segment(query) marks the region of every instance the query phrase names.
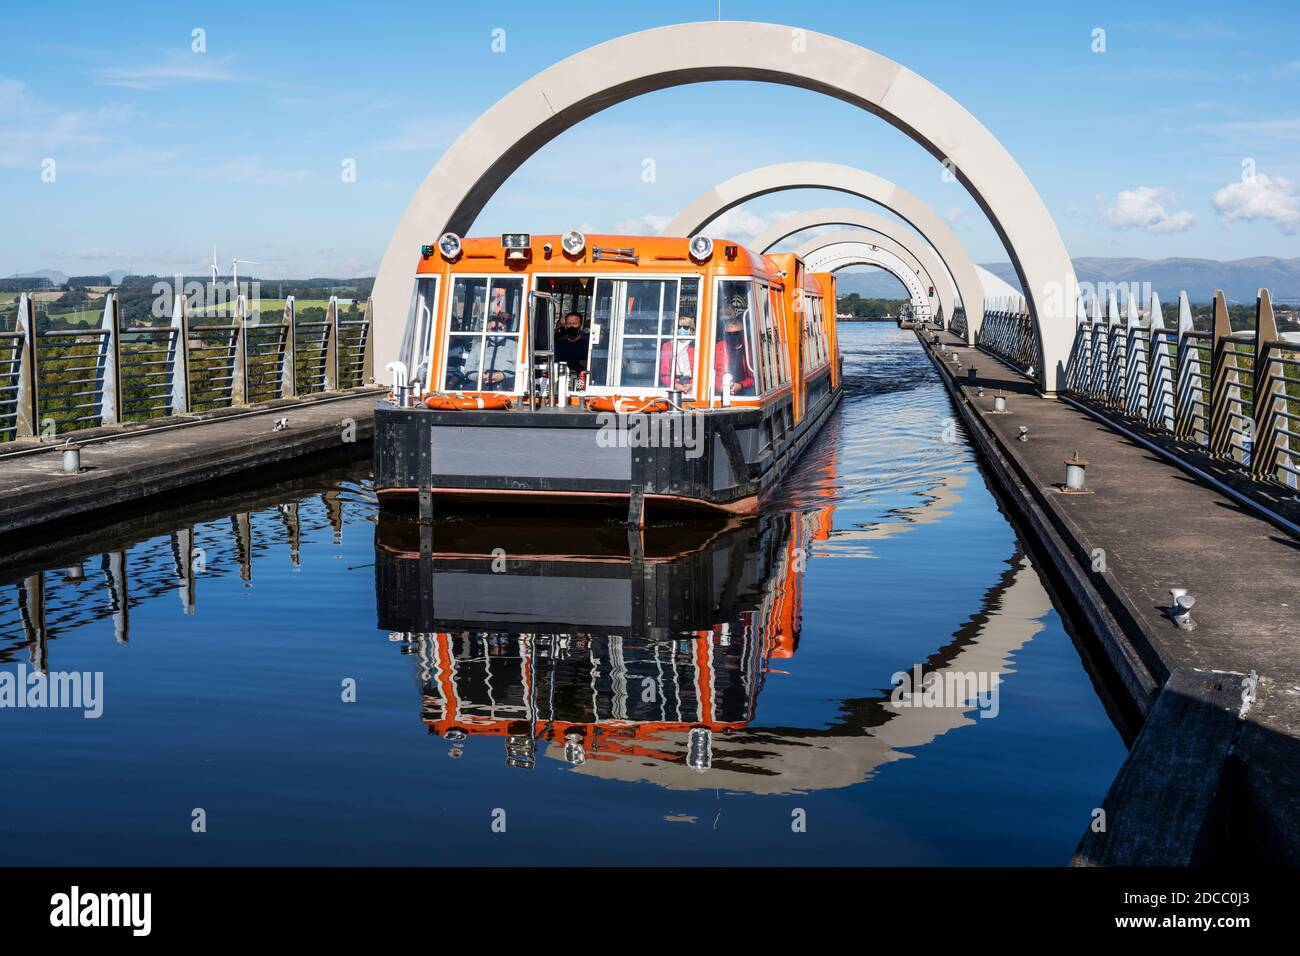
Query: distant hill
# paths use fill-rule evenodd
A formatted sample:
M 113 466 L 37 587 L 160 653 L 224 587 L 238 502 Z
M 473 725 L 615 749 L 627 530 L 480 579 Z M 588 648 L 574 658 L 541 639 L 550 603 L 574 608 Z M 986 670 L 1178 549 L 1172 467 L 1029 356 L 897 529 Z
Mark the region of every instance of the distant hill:
M 890 274 L 880 269 L 873 269 L 866 271 L 840 272 L 836 278 L 836 291 L 841 296 L 855 293 L 865 299 L 907 300 L 908 296 L 902 284 Z
M 1180 290 L 1186 290 L 1191 300 L 1197 302 L 1210 301 L 1215 289 L 1222 289 L 1230 301 L 1253 302 L 1260 288 L 1267 288 L 1277 301 L 1300 300 L 1300 258 L 1257 257 L 1224 262 L 1210 259 L 1178 258 L 1158 259 L 1082 257 L 1072 260 L 1080 283 L 1149 283 L 1164 302 L 1175 301 Z M 981 264 L 987 269 L 1018 288 L 1019 282 L 1009 262 Z
M 68 276 L 64 273 L 58 270 L 39 270 L 31 272 L 20 273 L 9 276 L 8 278 L 19 279 L 47 279 L 54 285 L 61 285 L 67 282 Z

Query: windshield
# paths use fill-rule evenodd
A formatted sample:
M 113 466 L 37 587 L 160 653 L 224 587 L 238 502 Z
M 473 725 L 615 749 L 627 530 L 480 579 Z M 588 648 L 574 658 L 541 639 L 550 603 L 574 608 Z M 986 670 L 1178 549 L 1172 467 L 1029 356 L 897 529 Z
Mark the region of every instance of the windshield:
M 443 378 L 443 389 L 455 391 L 464 390 L 516 391 L 523 291 L 523 279 L 519 278 L 458 277 L 453 283 L 449 312 L 446 367 Z
M 408 370 L 410 383 L 424 386 L 429 378 L 431 338 L 437 304 L 437 277 L 423 277 L 416 280 L 415 287 L 401 346 L 400 359 Z
M 695 379 L 699 282 L 698 278 L 602 278 L 598 278 L 592 302 L 589 371 L 589 388 L 690 389 Z

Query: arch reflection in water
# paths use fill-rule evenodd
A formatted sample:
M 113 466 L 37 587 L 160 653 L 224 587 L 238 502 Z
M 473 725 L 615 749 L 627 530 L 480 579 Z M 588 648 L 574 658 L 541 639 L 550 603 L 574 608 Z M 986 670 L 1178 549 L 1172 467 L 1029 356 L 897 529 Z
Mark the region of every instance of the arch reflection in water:
M 449 756 L 459 757 L 472 737 L 500 737 L 508 765 L 531 770 L 540 758 L 564 761 L 577 773 L 679 789 L 721 788 L 752 793 L 782 793 L 851 786 L 948 731 L 974 722 L 974 692 L 939 708 L 899 706 L 885 673 L 880 688 L 841 702 L 829 727 L 762 726 L 758 704 L 769 672 L 799 647 L 803 574 L 812 546 L 831 534 L 831 508 L 779 513 L 742 523 L 648 529 L 643 548 L 617 524 L 565 530 L 534 524 L 445 523 L 431 528 L 382 516 L 376 530 L 376 579 L 380 624 L 413 658 L 422 699 L 421 718 L 431 731 L 449 741 Z M 1009 672 L 1013 653 L 1041 630 L 1051 602 L 1025 556 L 1017 552 L 976 611 L 924 662 L 899 661 L 899 672 L 919 666 L 943 685 L 948 674 L 986 673 L 996 681 Z M 510 541 L 512 554 L 503 557 L 500 543 Z

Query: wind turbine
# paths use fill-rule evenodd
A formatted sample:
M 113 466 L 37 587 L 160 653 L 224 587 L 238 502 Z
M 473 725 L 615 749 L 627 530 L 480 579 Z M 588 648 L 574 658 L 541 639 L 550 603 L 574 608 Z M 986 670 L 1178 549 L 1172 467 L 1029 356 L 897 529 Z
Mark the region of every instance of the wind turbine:
M 239 263 L 250 264 L 261 264 L 251 260 L 245 260 L 234 258 L 232 261 L 232 283 L 234 284 L 237 295 L 238 289 L 238 284 L 237 267 Z
M 217 260 L 217 251 L 214 243 L 212 261 L 210 266 L 212 275 L 212 285 L 214 298 L 219 276 L 219 272 Z

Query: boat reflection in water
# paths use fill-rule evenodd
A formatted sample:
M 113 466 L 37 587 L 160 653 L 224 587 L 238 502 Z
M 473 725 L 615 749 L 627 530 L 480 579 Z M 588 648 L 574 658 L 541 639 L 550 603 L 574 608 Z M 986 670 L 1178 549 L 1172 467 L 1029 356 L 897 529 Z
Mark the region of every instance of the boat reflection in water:
M 614 522 L 556 527 L 541 523 L 444 523 L 432 529 L 382 515 L 377 530 L 377 581 L 381 623 L 416 656 L 423 699 L 422 717 L 431 730 L 456 743 L 476 734 L 503 737 L 510 765 L 531 768 L 540 746 L 552 757 L 580 766 L 590 761 L 650 760 L 702 770 L 714 765 L 717 738 L 743 730 L 752 721 L 770 662 L 792 656 L 798 644 L 800 579 L 808 542 L 826 534 L 828 512 L 647 527 L 644 540 Z
M 798 650 L 804 572 L 814 544 L 833 555 L 830 507 L 720 524 L 648 527 L 643 542 L 616 524 L 560 528 L 540 521 L 446 522 L 430 527 L 382 515 L 376 528 L 378 623 L 415 658 L 425 725 L 451 742 L 450 756 L 459 758 L 469 737 L 500 737 L 510 766 L 532 770 L 539 757 L 562 761 L 581 773 L 621 780 L 649 781 L 670 789 L 720 788 L 757 793 L 782 793 L 849 786 L 872 777 L 878 767 L 952 729 L 974 722 L 975 690 L 946 707 L 899 707 L 886 673 L 867 697 L 842 701 L 830 726 L 803 728 L 756 726 L 758 703 L 768 672 Z M 1050 601 L 1024 555 L 1016 553 L 980 608 L 922 666 L 927 674 L 1005 674 L 1012 654 L 1041 630 Z

